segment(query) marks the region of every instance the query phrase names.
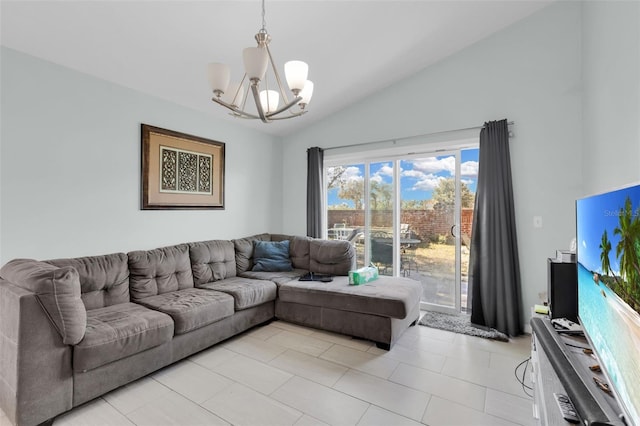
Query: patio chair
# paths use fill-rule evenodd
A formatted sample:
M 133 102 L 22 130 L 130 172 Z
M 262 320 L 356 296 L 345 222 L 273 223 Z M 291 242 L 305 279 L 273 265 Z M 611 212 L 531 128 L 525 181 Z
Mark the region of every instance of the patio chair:
M 378 241 L 372 237 L 371 242 L 371 261 L 376 264 L 383 274 L 386 273 L 387 269 L 393 265 L 393 248 L 392 244 L 390 244 Z

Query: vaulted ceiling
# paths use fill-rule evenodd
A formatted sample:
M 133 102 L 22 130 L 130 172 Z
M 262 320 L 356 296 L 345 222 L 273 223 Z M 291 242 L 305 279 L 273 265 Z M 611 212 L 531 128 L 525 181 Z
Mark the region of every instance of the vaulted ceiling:
M 242 48 L 256 45 L 252 36 L 262 27 L 261 2 L 254 0 L 217 1 L 3 1 L 0 5 L 1 41 L 4 46 L 200 111 L 275 135 L 285 135 L 311 124 L 433 64 L 543 8 L 554 0 L 458 1 L 342 1 L 295 0 L 297 1 L 266 1 L 266 27 L 272 38 L 271 48 L 276 62 L 280 67 L 289 59 L 305 60 L 310 66 L 309 79 L 314 81 L 315 89 L 307 115 L 266 125 L 258 121 L 231 118 L 225 110 L 210 101 L 211 94 L 206 76 L 206 64 L 212 61 L 231 64 L 233 80 L 242 78 Z

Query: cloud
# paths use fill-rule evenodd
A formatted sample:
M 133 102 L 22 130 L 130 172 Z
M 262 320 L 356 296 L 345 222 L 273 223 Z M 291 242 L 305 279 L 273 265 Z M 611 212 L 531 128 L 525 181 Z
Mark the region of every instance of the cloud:
M 406 170 L 402 172 L 402 176 L 405 177 L 420 179 L 425 178 L 427 175 L 425 173 L 415 170 Z
M 424 172 L 426 174 L 432 174 L 441 172 L 445 171 L 452 175 L 455 173 L 455 156 L 448 156 L 441 158 L 431 157 L 410 162 L 413 164 L 413 169 Z
M 384 181 L 382 176 L 378 174 L 374 174 L 370 179 L 371 182 L 383 183 Z
M 393 176 L 393 167 L 389 164 L 384 164 L 386 165 L 382 166 L 376 174 L 377 174 L 385 176 Z
M 476 161 L 467 161 L 462 163 L 461 162 L 460 172 L 461 176 L 472 177 L 477 177 L 478 173 L 479 163 Z
M 440 181 L 447 178 L 441 176 L 437 176 L 433 174 L 428 174 L 430 175 L 425 175 L 422 179 L 416 182 L 411 189 L 418 191 L 431 191 L 439 185 Z
M 356 182 L 363 182 L 364 178 L 361 173 L 362 173 L 359 167 L 354 166 L 344 167 L 342 173 L 339 180 L 345 183 Z M 334 174 L 337 167 L 328 168 L 328 175 L 330 178 Z

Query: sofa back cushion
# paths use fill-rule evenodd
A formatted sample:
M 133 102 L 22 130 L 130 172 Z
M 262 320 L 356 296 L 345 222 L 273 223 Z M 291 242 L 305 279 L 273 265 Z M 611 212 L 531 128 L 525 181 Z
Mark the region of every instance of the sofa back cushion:
M 267 241 L 271 241 L 271 236 L 267 233 L 263 234 L 259 234 L 248 237 L 233 240 L 235 249 L 236 267 L 237 274 L 240 274 L 244 272 L 249 271 L 253 268 L 253 257 L 254 247 L 253 240 Z
M 194 283 L 196 286 L 236 276 L 236 259 L 234 247 L 234 243 L 226 240 L 213 240 L 209 241 L 189 243 L 189 252 Z
M 286 239 L 290 241 L 290 257 L 293 268 L 298 269 L 309 270 L 309 245 L 312 238 L 304 236 L 294 236 L 279 234 L 271 234 L 271 241 L 281 241 Z
M 85 333 L 87 321 L 87 315 L 85 307 L 81 299 L 81 292 L 78 272 L 71 265 L 60 268 L 50 264 L 29 259 L 16 259 L 9 262 L 0 269 L 0 277 L 20 287 L 33 292 L 51 320 L 54 326 L 62 338 L 64 344 L 75 345 L 83 339 Z
M 189 255 L 189 248 L 187 243 L 145 251 L 134 251 L 128 253 L 128 259 L 130 275 L 130 292 L 132 300 L 136 301 L 144 298 L 182 289 L 194 287 L 194 283 Z
M 123 253 L 116 253 L 107 255 L 76 258 L 50 260 L 46 262 L 59 267 L 72 266 L 78 272 L 81 290 L 81 296 L 85 306 L 89 310 L 129 302 L 129 272 L 127 255 Z
M 310 243 L 310 271 L 323 274 L 340 275 L 348 275 L 348 272 L 355 267 L 355 249 L 348 241 L 340 240 L 331 240 L 313 239 Z

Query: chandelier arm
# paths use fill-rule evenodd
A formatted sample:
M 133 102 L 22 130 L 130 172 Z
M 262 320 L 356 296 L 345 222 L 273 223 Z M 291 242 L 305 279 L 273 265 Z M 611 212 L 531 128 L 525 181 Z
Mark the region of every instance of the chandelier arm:
M 248 97 L 250 88 L 248 86 L 244 94 L 241 110 L 245 110 L 246 108 L 246 104 Z M 245 73 L 241 81 L 241 86 L 244 87 L 243 85 L 245 80 L 247 76 L 246 73 Z M 250 87 L 250 82 L 249 85 Z
M 270 113 L 266 114 L 266 117 L 270 119 L 274 116 L 288 110 L 299 102 L 302 98 L 298 96 L 294 100 L 275 111 Z
M 260 117 L 256 115 L 251 114 L 237 108 L 223 101 L 216 98 L 212 98 L 212 100 L 220 105 L 225 107 L 232 111 L 232 115 L 234 115 L 238 117 L 256 119 L 260 119 Z
M 269 121 L 282 120 L 284 120 L 300 116 L 307 113 L 308 111 L 306 110 L 295 113 L 293 113 L 290 115 L 285 116 L 281 117 L 269 117 Z
M 266 44 L 265 47 L 268 54 L 269 60 L 271 64 L 272 69 L 275 76 L 276 81 L 280 91 L 281 96 L 283 97 L 283 101 L 288 104 L 289 100 L 285 90 L 284 89 L 280 76 L 278 72 L 274 61 L 268 44 Z
M 252 81 L 251 85 L 251 89 L 256 105 L 256 107 L 258 111 L 259 117 L 264 123 L 268 123 L 269 121 L 268 119 L 265 115 L 262 105 L 260 101 L 257 82 Z

